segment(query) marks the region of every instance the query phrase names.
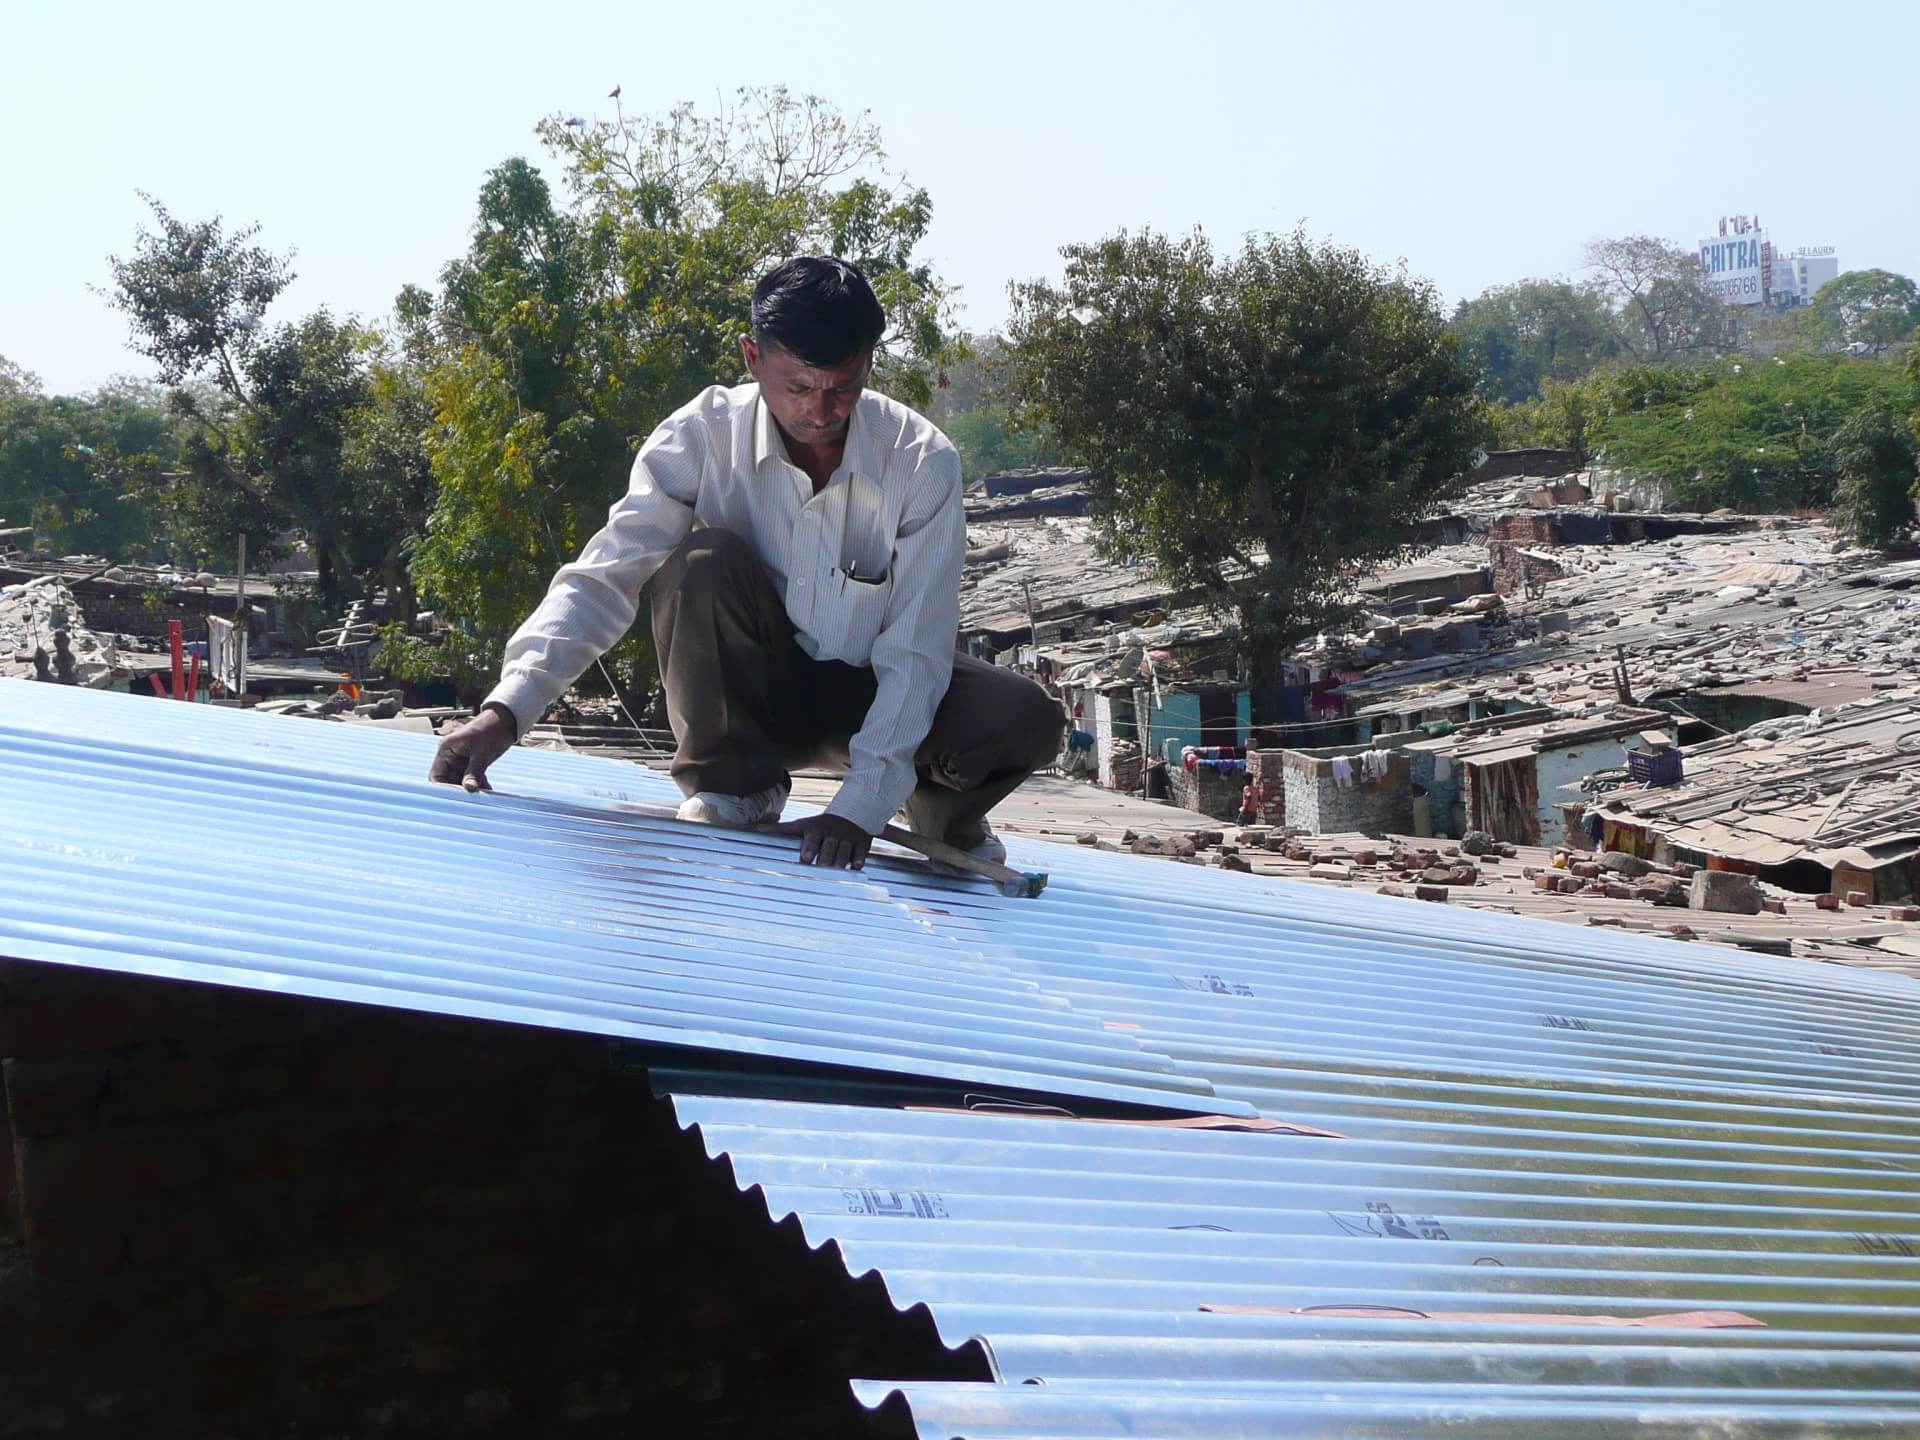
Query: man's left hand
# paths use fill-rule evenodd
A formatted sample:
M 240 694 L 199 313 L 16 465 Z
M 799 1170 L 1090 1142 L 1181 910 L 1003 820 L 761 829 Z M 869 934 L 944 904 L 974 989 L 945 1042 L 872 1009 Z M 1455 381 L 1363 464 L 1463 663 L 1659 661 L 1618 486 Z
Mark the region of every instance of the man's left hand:
M 862 869 L 874 838 L 853 822 L 832 814 L 819 815 L 785 822 L 770 828 L 770 833 L 801 837 L 802 842 L 798 863 L 834 868 Z

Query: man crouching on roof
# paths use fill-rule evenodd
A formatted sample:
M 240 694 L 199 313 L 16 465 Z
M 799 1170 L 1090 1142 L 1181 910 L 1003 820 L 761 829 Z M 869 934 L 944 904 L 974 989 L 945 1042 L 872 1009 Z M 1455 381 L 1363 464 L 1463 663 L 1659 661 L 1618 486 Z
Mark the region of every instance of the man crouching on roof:
M 778 827 L 801 838 L 801 863 L 860 869 L 874 837 L 902 807 L 911 829 L 990 859 L 1005 858 L 987 812 L 1059 751 L 1065 721 L 1059 705 L 1035 682 L 954 651 L 965 534 L 960 458 L 946 437 L 923 416 L 865 387 L 887 320 L 862 272 L 842 259 L 801 256 L 773 268 L 753 290 L 751 332 L 739 342 L 753 384 L 710 388 L 661 424 L 639 449 L 626 495 L 506 646 L 501 680 L 473 719 L 441 741 L 430 778 L 485 790 L 487 770 L 635 620 L 641 589 L 652 583 L 652 626 L 676 748 L 670 772 L 684 793 L 682 820 L 744 827 L 778 819 L 790 792 L 790 771 L 813 764 L 842 768 L 845 777 L 825 813 Z

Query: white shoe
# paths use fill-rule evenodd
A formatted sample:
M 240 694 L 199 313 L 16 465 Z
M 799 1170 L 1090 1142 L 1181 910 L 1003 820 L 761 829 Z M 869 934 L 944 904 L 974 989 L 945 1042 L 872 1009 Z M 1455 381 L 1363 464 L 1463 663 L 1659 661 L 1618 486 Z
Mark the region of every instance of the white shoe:
M 976 859 L 996 864 L 1005 864 L 1007 857 L 1006 846 L 990 827 L 985 830 L 983 839 L 971 847 L 966 847 L 966 853 Z M 938 861 L 930 861 L 930 867 L 938 873 L 949 876 L 962 877 L 970 873 L 944 865 Z
M 681 821 L 735 828 L 746 828 L 779 819 L 790 793 L 790 784 L 780 784 L 746 795 L 732 795 L 715 792 L 699 792 L 683 801 L 676 812 Z

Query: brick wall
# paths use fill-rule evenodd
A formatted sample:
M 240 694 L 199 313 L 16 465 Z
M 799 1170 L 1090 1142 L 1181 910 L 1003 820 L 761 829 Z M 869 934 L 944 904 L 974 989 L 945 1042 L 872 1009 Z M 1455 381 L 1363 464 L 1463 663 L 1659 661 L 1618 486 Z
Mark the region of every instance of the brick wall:
M 1196 766 L 1193 771 L 1186 770 L 1183 765 L 1175 764 L 1168 767 L 1174 800 L 1183 808 L 1217 819 L 1235 819 L 1239 813 L 1241 796 L 1248 777 L 1243 769 L 1226 774 Z
M 1252 776 L 1262 784 L 1264 801 L 1258 823 L 1275 827 L 1284 827 L 1287 819 L 1285 779 L 1285 758 L 1287 753 L 1283 748 L 1249 751 L 1248 767 Z
M 1361 782 L 1358 757 L 1368 751 L 1368 746 L 1349 746 L 1287 751 L 1284 774 L 1286 824 L 1289 829 L 1310 834 L 1362 833 L 1366 834 L 1411 833 L 1413 827 L 1411 774 L 1406 754 L 1391 753 L 1385 777 L 1371 782 Z M 1334 758 L 1346 758 L 1352 762 L 1353 784 L 1339 785 Z
M 637 1077 L 614 1073 L 603 1042 L 589 1037 L 0 961 L 0 1047 L 21 1234 L 0 1233 L 0 1435 L 244 1437 L 870 1433 L 845 1384 L 849 1375 L 987 1378 L 978 1355 L 944 1351 L 925 1316 L 898 1316 L 874 1279 L 858 1284 L 736 1188 Z

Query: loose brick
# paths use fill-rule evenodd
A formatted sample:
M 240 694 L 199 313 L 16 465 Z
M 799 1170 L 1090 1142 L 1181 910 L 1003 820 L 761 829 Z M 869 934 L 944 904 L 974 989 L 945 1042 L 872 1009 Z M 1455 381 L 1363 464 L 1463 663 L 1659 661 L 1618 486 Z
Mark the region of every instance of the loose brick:
M 1821 894 L 1814 897 L 1814 902 L 1817 908 L 1822 910 L 1833 911 L 1841 908 L 1841 901 L 1839 895 L 1827 894 Z
M 1445 903 L 1449 900 L 1449 889 L 1444 885 L 1435 885 L 1423 884 L 1415 887 L 1414 892 L 1415 898 L 1420 900 Z

